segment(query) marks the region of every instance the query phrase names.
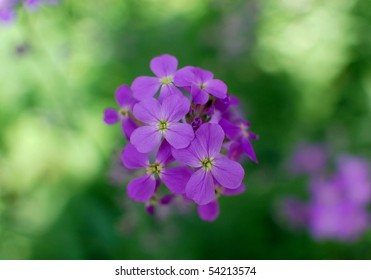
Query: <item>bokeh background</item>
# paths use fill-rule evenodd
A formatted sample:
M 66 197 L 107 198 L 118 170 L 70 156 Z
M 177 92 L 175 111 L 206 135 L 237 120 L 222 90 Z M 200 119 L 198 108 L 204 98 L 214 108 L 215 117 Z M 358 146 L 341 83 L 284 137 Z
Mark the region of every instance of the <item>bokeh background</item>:
M 277 214 L 277 202 L 286 196 L 296 194 L 306 199 L 307 183 L 304 178 L 294 179 L 286 171 L 287 161 L 295 145 L 301 141 L 329 143 L 333 151 L 371 157 L 371 2 L 362 0 L 129 0 L 74 1 L 64 0 L 54 6 L 46 6 L 31 12 L 19 7 L 16 21 L 7 25 L 0 25 L 0 259 L 371 259 L 371 232 L 355 242 L 317 241 L 304 230 L 292 230 Z M 247 163 L 246 190 L 242 196 L 221 198 L 221 215 L 214 223 L 206 223 L 200 220 L 194 209 L 181 213 L 166 213 L 157 219 L 147 215 L 142 206 L 126 200 L 125 184 L 115 161 L 125 143 L 119 127 L 107 127 L 102 120 L 102 110 L 115 105 L 113 95 L 119 84 L 130 84 L 135 76 L 151 74 L 148 65 L 151 58 L 164 53 L 175 55 L 181 66 L 196 65 L 209 69 L 228 84 L 230 91 L 242 99 L 244 110 L 252 124 L 252 130 L 260 135 L 260 140 L 254 144 L 259 161 L 258 165 Z

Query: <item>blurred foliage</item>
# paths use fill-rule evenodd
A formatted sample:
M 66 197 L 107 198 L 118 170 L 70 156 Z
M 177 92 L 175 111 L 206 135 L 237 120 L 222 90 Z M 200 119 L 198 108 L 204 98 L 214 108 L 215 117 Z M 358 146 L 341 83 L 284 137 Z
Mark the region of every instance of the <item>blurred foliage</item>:
M 327 142 L 338 153 L 355 153 L 371 158 L 371 36 L 371 2 L 362 0 L 230 0 L 124 0 L 80 1 L 66 0 L 54 7 L 46 6 L 32 13 L 21 10 L 15 24 L 0 27 L 0 259 L 279 259 L 371 259 L 371 233 L 355 243 L 316 242 L 305 232 L 292 232 L 276 213 L 277 199 L 293 193 L 306 196 L 306 181 L 299 179 L 294 180 L 287 175 L 285 165 L 294 145 L 301 140 Z M 197 65 L 210 70 L 227 83 L 230 91 L 241 98 L 247 115 L 261 139 L 255 145 L 260 165 L 248 164 L 245 182 L 249 189 L 243 196 L 221 199 L 221 215 L 215 223 L 202 222 L 193 209 L 185 214 L 168 213 L 167 218 L 155 219 L 146 214 L 142 206 L 126 200 L 124 183 L 117 187 L 110 179 L 112 162 L 124 144 L 120 129 L 104 126 L 102 119 L 102 109 L 114 105 L 113 92 L 122 83 L 130 84 L 135 76 L 150 74 L 148 63 L 151 58 L 162 53 L 177 55 L 180 65 Z

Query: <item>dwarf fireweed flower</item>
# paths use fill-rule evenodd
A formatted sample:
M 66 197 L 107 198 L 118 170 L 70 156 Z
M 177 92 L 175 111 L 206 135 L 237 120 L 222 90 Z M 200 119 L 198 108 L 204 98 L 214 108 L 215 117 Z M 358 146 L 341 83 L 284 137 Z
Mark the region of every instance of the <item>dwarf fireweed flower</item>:
M 134 201 L 144 203 L 147 212 L 152 215 L 156 213 L 156 207 L 165 207 L 175 201 L 182 201 L 186 204 L 195 203 L 198 207 L 199 216 L 206 221 L 214 221 L 219 214 L 218 198 L 242 193 L 245 189 L 243 182 L 245 172 L 240 162 L 249 158 L 256 162 L 256 156 L 250 141 L 258 138 L 250 130 L 250 124 L 238 110 L 239 100 L 228 93 L 226 84 L 222 81 L 214 78 L 214 73 L 197 67 L 187 66 L 178 70 L 178 60 L 173 56 L 165 54 L 151 59 L 150 68 L 156 77 L 142 76 L 135 79 L 130 87 L 125 85 L 119 87 L 114 95 L 119 109 L 109 108 L 104 111 L 103 118 L 104 122 L 109 125 L 121 122 L 123 132 L 129 143 L 124 147 L 121 157 L 122 163 L 127 169 L 136 170 L 136 176 L 127 185 L 128 196 Z M 241 149 L 241 153 L 236 155 L 236 146 Z M 244 153 L 248 157 L 241 157 Z
M 331 239 L 345 242 L 348 241 L 353 241 L 361 237 L 370 226 L 370 215 L 368 210 L 371 200 L 371 187 L 370 166 L 369 162 L 362 158 L 349 155 L 341 156 L 335 159 L 335 171 L 328 172 L 329 161 L 323 159 L 328 156 L 326 151 L 322 150 L 324 154 L 319 156 L 320 146 L 308 148 L 315 153 L 314 158 L 318 160 L 316 165 L 302 165 L 300 169 L 300 174 L 307 173 L 309 177 L 308 183 L 309 189 L 309 201 L 305 202 L 293 197 L 284 200 L 281 205 L 281 210 L 291 224 L 298 228 L 307 228 L 311 235 L 317 239 Z M 298 149 L 293 158 L 297 161 L 302 162 L 304 153 L 308 155 L 309 161 L 314 154 L 309 153 L 307 144 L 304 152 Z M 292 174 L 298 174 L 298 170 L 294 169 Z M 319 164 L 322 168 L 318 169 Z

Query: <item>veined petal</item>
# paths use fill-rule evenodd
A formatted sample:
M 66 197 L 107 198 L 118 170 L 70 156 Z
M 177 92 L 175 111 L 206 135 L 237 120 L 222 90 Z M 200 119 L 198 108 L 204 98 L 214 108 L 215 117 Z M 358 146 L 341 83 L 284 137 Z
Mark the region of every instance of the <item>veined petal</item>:
M 168 141 L 170 145 L 176 149 L 180 149 L 185 148 L 190 145 L 190 144 L 194 137 L 194 132 L 192 126 L 188 124 L 180 123 L 172 123 L 169 127 L 164 135 L 165 139 Z
M 130 137 L 133 131 L 138 127 L 137 125 L 131 118 L 127 117 L 122 120 L 122 130 L 127 139 L 130 140 Z
M 134 80 L 131 86 L 131 88 L 133 93 L 133 97 L 138 100 L 144 100 L 152 97 L 156 94 L 159 89 L 161 85 L 161 82 L 159 78 L 143 76 L 140 76 Z
M 159 102 L 155 99 L 154 98 L 150 98 L 145 100 L 138 103 L 134 106 L 133 113 L 136 119 L 148 124 L 154 123 L 160 120 L 161 116 L 161 106 Z
M 126 168 L 131 169 L 145 168 L 149 164 L 149 160 L 147 154 L 141 153 L 135 148 L 135 146 L 129 143 L 124 149 L 121 154 L 121 160 L 123 164 Z
M 182 95 L 171 95 L 164 99 L 162 103 L 161 112 L 161 116 L 167 121 L 173 123 L 171 122 L 176 122 L 183 118 L 189 111 L 190 107 L 190 103 L 188 99 Z
M 161 86 L 159 98 L 158 98 L 160 102 L 163 102 L 164 99 L 169 96 L 174 95 L 178 95 L 183 97 L 183 95 L 181 91 L 173 84 L 166 84 L 168 85 L 163 85 Z
M 215 197 L 215 187 L 214 183 L 213 178 L 210 172 L 204 170 L 201 168 L 194 173 L 193 173 L 186 186 L 186 194 L 188 198 L 190 198 L 200 205 L 205 205 L 212 201 Z
M 218 216 L 220 211 L 219 209 L 219 205 L 217 200 L 214 200 L 209 203 L 205 205 L 199 205 L 198 208 L 198 213 L 201 219 L 205 221 L 211 222 L 215 220 Z
M 174 80 L 174 84 L 179 87 L 190 87 L 195 81 L 195 76 L 193 71 L 194 67 L 190 66 L 187 66 L 182 68 L 175 73 Z
M 175 73 L 177 69 L 178 65 L 178 61 L 177 61 L 176 57 L 172 56 L 173 55 L 163 54 L 165 55 L 158 56 L 153 58 L 150 63 L 150 67 L 152 71 L 156 76 L 161 78 L 163 77 L 167 77 Z
M 130 182 L 129 183 L 127 187 L 127 192 L 129 197 L 135 201 L 139 202 L 143 202 L 147 201 L 154 195 L 155 191 L 155 189 L 156 181 L 154 177 L 150 175 L 145 175 L 143 176 L 135 179 Z
M 222 99 L 227 97 L 227 88 L 226 84 L 223 81 L 216 79 L 208 82 L 207 83 L 205 90 L 210 94 L 218 98 L 220 98 Z
M 199 87 L 197 84 L 193 84 L 191 87 L 191 93 L 193 101 L 196 104 L 206 104 L 209 98 L 209 96 L 207 92 Z
M 203 148 L 206 150 L 209 157 L 213 157 L 219 154 L 224 140 L 224 132 L 220 125 L 219 124 L 211 123 L 206 123 L 202 125 L 201 125 L 199 129 L 196 131 L 196 136 Z
M 132 94 L 130 87 L 126 85 L 122 85 L 116 90 L 115 94 L 115 97 L 116 101 L 120 107 L 126 107 L 132 109 L 132 105 L 134 101 L 134 97 L 133 99 Z
M 168 187 L 170 191 L 176 194 L 181 194 L 185 193 L 185 188 L 192 174 L 192 170 L 190 168 L 182 166 L 177 166 L 179 167 L 165 168 L 160 172 L 160 177 L 164 184 Z
M 187 165 L 194 167 L 201 167 L 201 160 L 207 156 L 207 153 L 200 144 L 198 140 L 195 137 L 194 139 L 187 148 L 183 149 L 172 149 L 172 153 L 175 159 L 180 162 Z
M 221 186 L 225 188 L 234 189 L 238 188 L 241 184 L 245 173 L 243 167 L 237 162 L 231 160 L 224 156 L 220 155 L 214 159 L 213 166 L 211 172 L 213 176 Z
M 255 152 L 251 143 L 248 138 L 244 137 L 241 140 L 241 146 L 243 150 L 244 153 L 252 160 L 256 163 L 258 162 L 256 156 Z
M 164 139 L 160 146 L 157 153 L 156 160 L 158 162 L 163 166 L 165 166 L 174 161 L 174 159 L 171 152 L 171 147 L 169 143 L 165 140 Z
M 111 125 L 117 123 L 120 119 L 119 113 L 114 109 L 113 108 L 109 108 L 105 110 L 103 116 L 104 114 L 103 119 L 106 124 Z
M 162 137 L 161 133 L 158 131 L 156 127 L 152 126 L 142 126 L 133 131 L 130 138 L 130 142 L 136 147 L 139 152 L 143 153 L 147 153 L 155 149 L 160 142 Z
M 213 79 L 214 76 L 212 72 L 208 71 L 198 67 L 195 67 L 193 70 L 193 71 L 195 75 L 196 79 L 195 78 L 196 83 L 201 83 L 203 84 L 208 82 Z

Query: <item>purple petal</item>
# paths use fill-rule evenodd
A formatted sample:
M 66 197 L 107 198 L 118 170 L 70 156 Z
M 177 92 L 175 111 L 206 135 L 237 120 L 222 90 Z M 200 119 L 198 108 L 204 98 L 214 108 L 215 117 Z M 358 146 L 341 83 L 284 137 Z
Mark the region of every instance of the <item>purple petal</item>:
M 232 123 L 224 118 L 222 118 L 219 123 L 219 124 L 223 129 L 228 139 L 234 139 L 241 135 L 242 131 L 240 127 Z
M 165 166 L 174 161 L 174 159 L 171 152 L 171 147 L 167 141 L 165 140 L 163 140 L 163 141 L 159 148 L 157 153 L 156 160 L 158 162 L 163 166 Z
M 104 118 L 103 118 L 105 123 L 109 125 L 111 125 L 117 123 L 120 119 L 119 113 L 118 113 L 115 109 L 109 108 L 104 111 Z
M 188 167 L 178 166 L 179 167 L 165 168 L 161 171 L 160 177 L 166 187 L 168 187 L 170 191 L 176 194 L 181 194 L 185 193 L 185 189 L 188 182 L 192 174 L 192 170 Z
M 216 79 L 208 82 L 205 89 L 208 93 L 218 98 L 219 98 L 223 99 L 227 97 L 227 88 L 226 84 L 223 81 Z
M 188 198 L 190 198 L 200 205 L 205 205 L 212 201 L 215 197 L 215 188 L 213 179 L 211 173 L 201 168 L 194 173 L 193 173 L 186 186 L 186 194 Z
M 130 137 L 132 133 L 138 126 L 131 118 L 127 117 L 122 120 L 122 130 L 127 139 L 130 140 Z
M 174 79 L 174 83 L 176 86 L 184 88 L 185 87 L 191 87 L 191 86 L 195 81 L 195 76 L 193 71 L 194 67 L 190 66 L 185 66 L 187 67 L 182 68 L 175 73 Z
M 198 208 L 198 213 L 201 219 L 205 221 L 211 222 L 215 220 L 218 217 L 219 213 L 219 205 L 217 200 L 213 200 L 213 201 L 205 205 L 199 205 Z
M 157 131 L 156 127 L 150 126 L 145 126 L 137 128 L 131 135 L 130 140 L 130 141 L 137 149 L 139 152 L 143 153 L 147 153 L 155 149 L 160 142 L 162 137 L 158 130 Z
M 176 95 L 183 96 L 182 92 L 173 84 L 168 84 L 166 85 L 162 85 L 160 90 L 159 101 L 161 102 L 167 97 L 172 95 Z
M 197 84 L 200 83 L 204 84 L 208 82 L 213 79 L 214 76 L 212 72 L 208 71 L 198 67 L 192 68 L 196 78 L 195 79 Z
M 156 94 L 159 89 L 161 85 L 161 82 L 159 78 L 143 76 L 140 76 L 134 80 L 131 86 L 131 88 L 133 93 L 133 97 L 138 100 L 144 100 L 152 97 Z
M 175 73 L 177 69 L 178 65 L 178 63 L 177 59 L 173 56 L 167 54 L 163 54 L 165 55 L 158 56 L 152 59 L 150 63 L 150 67 L 152 71 L 156 76 L 161 78 L 163 77 L 167 77 Z
M 143 153 L 140 153 L 133 145 L 129 143 L 124 149 L 121 154 L 121 160 L 123 164 L 126 168 L 131 169 L 145 168 L 149 165 L 149 160 L 147 155 Z
M 194 167 L 200 167 L 201 165 L 201 160 L 207 156 L 207 153 L 200 144 L 198 140 L 195 138 L 187 148 L 183 149 L 172 149 L 172 153 L 175 159 L 180 162 L 187 165 Z
M 180 149 L 185 148 L 190 144 L 194 137 L 194 132 L 191 125 L 182 123 L 174 123 L 170 125 L 170 126 L 167 130 L 164 136 L 167 141 L 168 141 L 170 145 L 176 149 Z
M 15 11 L 9 8 L 4 8 L 6 9 L 0 9 L 0 23 L 2 23 L 6 24 L 10 23 L 14 20 L 15 16 Z
M 162 205 L 167 205 L 171 203 L 176 197 L 176 195 L 172 194 L 168 194 L 170 195 L 166 195 L 159 200 L 159 203 Z
M 234 196 L 242 193 L 246 190 L 246 186 L 243 184 L 241 184 L 238 188 L 234 189 L 231 189 L 223 188 L 223 192 L 222 190 L 223 195 L 228 196 Z
M 214 159 L 214 165 L 211 171 L 214 178 L 220 183 L 222 187 L 231 189 L 235 189 L 240 186 L 244 177 L 244 170 L 241 165 L 237 162 L 231 160 L 224 156 L 219 156 Z
M 188 99 L 185 97 L 181 95 L 171 95 L 164 99 L 162 103 L 161 113 L 161 117 L 167 121 L 173 123 L 171 122 L 176 122 L 183 118 L 189 111 L 190 107 L 190 103 Z
M 133 99 L 132 94 L 130 87 L 126 85 L 122 85 L 117 89 L 115 93 L 115 97 L 116 101 L 121 108 L 124 107 L 132 109 L 133 108 L 131 108 L 134 101 L 134 97 Z
M 127 187 L 127 192 L 129 197 L 135 201 L 139 202 L 143 202 L 147 201 L 154 195 L 155 189 L 156 181 L 154 177 L 150 175 L 145 175 L 143 176 L 135 179 L 130 182 L 129 183 Z
M 201 89 L 198 85 L 194 84 L 191 88 L 191 93 L 193 101 L 196 104 L 206 104 L 209 98 L 209 97 L 208 93 L 204 90 Z
M 235 141 L 237 142 L 234 142 L 229 146 L 227 154 L 228 158 L 230 158 L 232 160 L 239 160 L 243 153 L 242 147 L 241 146 L 240 141 Z
M 251 143 L 248 138 L 245 138 L 245 137 L 241 139 L 241 146 L 245 154 L 252 160 L 256 163 L 258 162 L 256 156 L 255 152 Z
M 204 123 L 196 132 L 196 136 L 203 148 L 207 151 L 208 155 L 208 156 L 213 157 L 219 154 L 220 151 L 224 140 L 224 135 L 225 137 L 223 130 L 219 124 L 209 123 Z
M 159 102 L 155 99 L 154 98 L 150 98 L 136 104 L 133 109 L 133 113 L 136 119 L 137 119 L 145 123 L 149 124 L 157 122 L 161 117 L 161 106 Z

